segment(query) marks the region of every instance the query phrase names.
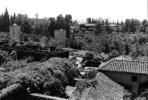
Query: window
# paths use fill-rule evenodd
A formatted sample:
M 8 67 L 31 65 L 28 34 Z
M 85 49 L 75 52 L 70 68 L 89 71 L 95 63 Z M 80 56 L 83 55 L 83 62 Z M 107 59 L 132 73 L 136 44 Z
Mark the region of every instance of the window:
M 138 81 L 138 77 L 136 76 L 132 76 L 132 82 L 137 82 Z

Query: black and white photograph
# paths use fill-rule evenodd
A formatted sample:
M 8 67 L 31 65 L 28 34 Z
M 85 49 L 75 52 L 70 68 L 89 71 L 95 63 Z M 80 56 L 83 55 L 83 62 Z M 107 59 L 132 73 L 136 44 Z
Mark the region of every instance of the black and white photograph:
M 148 100 L 148 0 L 0 0 L 0 100 Z

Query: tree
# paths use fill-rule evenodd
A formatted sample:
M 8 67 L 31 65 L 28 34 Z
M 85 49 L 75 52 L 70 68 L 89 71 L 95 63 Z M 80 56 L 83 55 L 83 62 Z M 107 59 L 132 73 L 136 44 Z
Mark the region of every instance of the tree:
M 0 15 L 0 31 L 3 31 L 3 15 L 4 14 Z
M 10 23 L 12 26 L 15 22 L 16 24 L 16 17 L 15 12 L 13 16 L 11 15 L 10 19 Z
M 5 32 L 9 32 L 10 23 L 9 14 L 7 8 L 6 8 L 4 13 L 3 20 L 4 24 L 3 22 L 4 27 L 3 27 Z
M 92 23 L 92 21 L 90 17 L 86 19 L 86 20 L 88 24 Z
M 55 19 L 56 18 L 53 17 L 49 18 L 50 22 L 49 31 L 49 35 L 52 37 L 54 37 L 55 23 Z
M 26 18 L 21 26 L 22 32 L 27 33 L 31 33 L 32 30 L 30 20 L 27 18 Z
M 103 30 L 103 26 L 101 22 L 102 21 L 98 21 L 95 27 L 98 34 L 100 34 Z
M 65 90 L 60 80 L 56 78 L 53 78 L 52 81 L 45 82 L 43 88 L 44 86 L 45 92 L 45 94 L 49 95 L 62 97 L 66 97 Z
M 21 31 L 25 33 L 31 33 L 32 30 L 32 26 L 31 28 L 32 24 L 31 21 L 28 17 L 27 15 L 20 14 L 19 13 L 16 17 L 15 19 L 15 13 L 13 17 L 14 22 L 16 22 L 16 24 L 21 26 Z
M 92 79 L 97 75 L 98 71 L 94 69 L 87 72 L 87 77 L 88 79 Z
M 145 18 L 142 22 L 142 25 L 145 26 L 148 22 Z
M 119 51 L 115 50 L 114 49 L 111 53 L 110 51 L 109 58 L 111 59 L 115 57 L 118 57 L 119 55 Z
M 94 58 L 94 54 L 92 52 L 88 52 L 84 55 L 83 59 L 88 60 L 92 60 Z
M 66 31 L 66 36 L 69 37 L 69 32 L 70 34 L 69 29 L 70 31 L 70 26 L 72 23 L 72 16 L 69 14 L 65 15 L 65 16 L 64 18 L 61 14 L 58 16 L 57 17 L 55 25 L 55 29 L 65 29 Z
M 65 15 L 65 26 L 66 32 L 66 36 L 69 37 L 70 31 L 70 26 L 72 23 L 72 16 L 70 14 L 66 14 L 68 15 Z
M 69 82 L 68 83 L 68 79 L 64 72 L 60 71 L 61 70 L 58 70 L 54 71 L 54 76 L 53 74 L 54 77 L 59 79 L 62 83 L 63 87 L 66 87 L 67 86 Z
M 65 25 L 64 18 L 62 15 L 61 13 L 59 16 L 58 14 L 55 25 L 55 29 L 65 29 Z
M 97 20 L 96 20 L 93 18 L 92 17 L 91 23 L 97 23 Z
M 131 30 L 129 31 L 134 33 L 136 30 L 135 22 L 133 18 L 131 21 L 130 29 Z
M 36 34 L 40 34 L 48 36 L 49 34 L 50 20 L 44 19 L 39 19 L 41 20 L 36 20 L 32 26 L 32 28 Z
M 80 76 L 80 72 L 78 68 L 74 67 L 72 67 L 68 70 L 67 75 L 69 82 L 69 84 L 73 86 L 75 85 L 75 80 L 74 79 Z
M 105 26 L 105 31 L 109 33 L 111 32 L 111 27 L 110 27 L 108 19 L 105 20 L 105 24 L 104 28 Z
M 130 29 L 131 23 L 130 19 L 126 19 L 124 27 L 124 32 L 130 32 Z

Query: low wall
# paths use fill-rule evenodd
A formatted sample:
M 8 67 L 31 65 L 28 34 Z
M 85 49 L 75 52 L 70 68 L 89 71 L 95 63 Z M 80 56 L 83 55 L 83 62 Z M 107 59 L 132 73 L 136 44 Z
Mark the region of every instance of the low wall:
M 10 86 L 5 89 L 4 89 L 0 91 L 0 100 L 69 100 L 67 99 L 56 97 L 50 96 L 36 93 L 30 94 L 28 94 L 27 90 L 24 88 L 19 84 L 14 84 Z

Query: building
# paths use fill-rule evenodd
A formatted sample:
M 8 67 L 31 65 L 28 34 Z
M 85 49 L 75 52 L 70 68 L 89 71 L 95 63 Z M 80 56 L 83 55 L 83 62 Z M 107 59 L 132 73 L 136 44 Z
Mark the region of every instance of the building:
M 20 41 L 21 35 L 21 28 L 20 30 L 21 27 L 15 24 L 12 25 L 14 26 L 10 26 L 10 38 L 11 40 L 9 41 Z
M 66 45 L 66 30 L 61 29 L 59 30 L 55 30 L 54 33 L 54 37 L 57 44 L 57 46 L 61 47 L 65 47 Z
M 115 58 L 102 65 L 98 68 L 98 71 L 103 73 L 111 79 L 121 85 L 124 86 L 124 87 L 137 95 L 138 95 L 146 89 L 148 89 L 148 86 L 144 84 L 147 84 L 148 80 L 148 61 L 136 60 L 129 59 L 125 59 L 125 57 L 118 57 L 120 58 Z
M 95 28 L 96 25 L 92 23 L 90 24 L 85 23 L 87 24 L 79 24 L 79 29 L 84 30 L 93 30 L 91 29 Z
M 73 95 L 73 98 L 69 100 L 123 100 L 124 90 L 124 88 L 120 85 L 115 82 L 109 78 L 104 74 L 99 72 L 94 79 L 93 79 L 90 81 L 95 80 L 97 81 L 97 85 L 96 83 L 95 87 L 91 86 L 87 86 L 83 80 L 78 80 L 77 84 L 76 82 L 76 86 L 75 90 L 73 90 L 71 95 Z M 73 99 L 74 98 L 76 99 Z

